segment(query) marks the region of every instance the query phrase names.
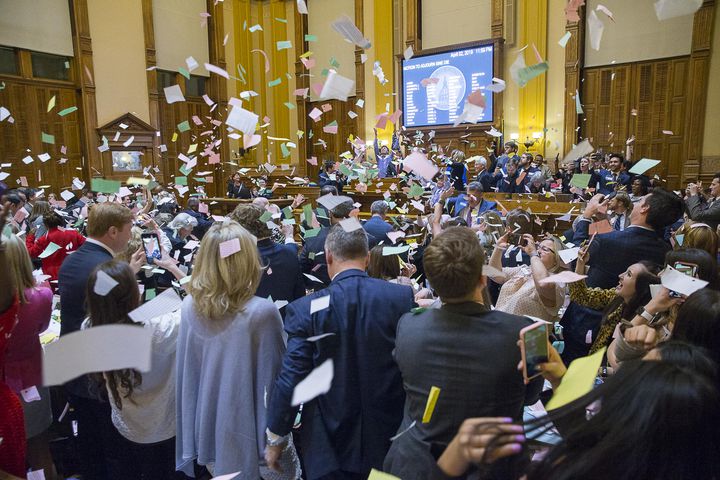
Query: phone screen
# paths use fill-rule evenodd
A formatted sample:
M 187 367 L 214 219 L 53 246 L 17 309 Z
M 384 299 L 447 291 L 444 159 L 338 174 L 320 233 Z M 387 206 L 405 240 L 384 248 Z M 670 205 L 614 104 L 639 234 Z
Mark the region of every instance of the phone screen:
M 158 236 L 154 234 L 150 234 L 148 235 L 143 235 L 142 237 L 143 245 L 146 257 L 148 263 L 153 263 L 153 259 L 161 259 L 161 253 Z
M 539 364 L 547 362 L 549 354 L 548 349 L 548 324 L 543 324 L 540 326 L 524 332 L 523 339 L 525 356 L 525 360 L 528 377 L 531 377 L 537 374 L 535 367 Z
M 697 269 L 697 265 L 686 264 L 681 262 L 676 262 L 673 268 L 679 272 L 692 277 L 696 277 Z

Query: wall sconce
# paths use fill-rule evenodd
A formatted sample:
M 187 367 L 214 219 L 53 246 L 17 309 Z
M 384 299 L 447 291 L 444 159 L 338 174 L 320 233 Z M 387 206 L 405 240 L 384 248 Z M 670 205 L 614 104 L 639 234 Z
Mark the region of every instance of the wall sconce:
M 511 133 L 510 135 L 510 139 L 514 141 L 517 141 L 519 138 L 519 134 L 517 133 Z

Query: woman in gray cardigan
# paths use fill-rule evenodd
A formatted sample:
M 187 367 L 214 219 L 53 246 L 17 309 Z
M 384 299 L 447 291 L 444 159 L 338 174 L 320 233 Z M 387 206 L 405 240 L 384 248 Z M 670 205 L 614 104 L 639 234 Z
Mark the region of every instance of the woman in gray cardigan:
M 203 239 L 195 263 L 195 269 L 188 288 L 190 295 L 183 301 L 177 351 L 177 426 L 176 467 L 191 475 L 194 461 L 205 466 L 216 476 L 239 472 L 237 479 L 281 478 L 290 479 L 299 478 L 299 462 L 291 441 L 284 453 L 283 474 L 278 474 L 261 465 L 265 448 L 266 400 L 280 367 L 285 347 L 282 322 L 278 309 L 271 301 L 254 296 L 261 277 L 261 267 L 254 237 L 235 221 L 214 223 Z

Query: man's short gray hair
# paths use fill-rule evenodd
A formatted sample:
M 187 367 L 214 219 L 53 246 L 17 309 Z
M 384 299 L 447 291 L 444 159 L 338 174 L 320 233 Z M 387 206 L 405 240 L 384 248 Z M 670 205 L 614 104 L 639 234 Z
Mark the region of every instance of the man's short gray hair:
M 341 225 L 337 224 L 331 228 L 325 241 L 325 250 L 330 253 L 336 259 L 340 261 L 355 260 L 365 259 L 368 254 L 368 240 L 367 235 L 364 229 L 357 229 L 350 232 L 345 231 Z
M 479 164 L 486 168 L 487 168 L 487 159 L 484 157 L 480 156 L 476 161 L 476 164 Z
M 371 206 L 370 210 L 371 214 L 375 214 L 384 215 L 386 214 L 389 208 L 389 205 L 383 200 L 377 200 L 372 203 Z
M 467 190 L 470 191 L 480 192 L 484 192 L 483 188 L 482 183 L 475 181 L 471 182 L 467 185 Z

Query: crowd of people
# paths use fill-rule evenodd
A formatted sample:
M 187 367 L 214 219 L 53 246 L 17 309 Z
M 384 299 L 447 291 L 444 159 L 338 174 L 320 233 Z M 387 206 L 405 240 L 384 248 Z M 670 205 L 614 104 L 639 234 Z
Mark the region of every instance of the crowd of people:
M 338 480 L 367 478 L 373 468 L 403 479 L 479 478 L 484 479 L 710 479 L 720 477 L 720 397 L 717 367 L 720 360 L 720 285 L 717 269 L 720 174 L 715 175 L 707 193 L 701 183 L 690 183 L 684 192 L 666 191 L 659 180 L 629 173 L 633 165 L 618 154 L 584 156 L 552 170 L 540 155 L 517 155 L 517 145 L 508 142 L 501 156 L 475 157 L 475 177 L 462 151 L 449 153 L 434 179 L 419 179 L 428 214 L 394 215 L 387 200 L 374 201 L 364 222 L 337 162 L 326 161 L 317 181 L 321 195 L 313 202 L 299 195 L 283 210 L 269 200 L 276 187 L 259 191 L 239 172 L 228 181 L 228 197 L 253 198 L 224 217 L 211 217 L 201 194 L 182 201 L 163 185 L 134 189 L 127 195 L 82 191 L 66 202 L 32 189 L 3 189 L 0 298 L 0 473 L 19 479 L 41 469 L 48 480 L 78 475 L 84 480 L 213 478 Z M 111 325 L 133 325 L 152 332 L 151 368 L 143 372 L 131 368 L 81 375 L 61 387 L 44 387 L 42 334 L 57 311 L 60 342 L 66 335 Z M 539 231 L 530 211 L 507 210 L 483 195 L 490 192 L 565 194 L 586 202 L 568 231 L 555 235 Z M 603 360 L 591 391 L 546 414 L 543 407 L 560 387 L 572 361 L 602 351 Z M 552 324 L 547 356 L 525 382 L 519 332 L 540 320 Z M 183 298 L 182 307 L 137 324 L 130 313 L 170 289 Z M 403 165 L 375 141 L 377 179 L 398 175 Z M 300 402 L 309 381 L 330 371 L 330 383 Z M 672 289 L 665 275 L 681 272 L 673 285 L 698 284 L 689 295 Z M 571 180 L 575 173 L 591 175 L 585 186 Z M 62 425 L 70 425 L 66 439 L 55 435 Z

